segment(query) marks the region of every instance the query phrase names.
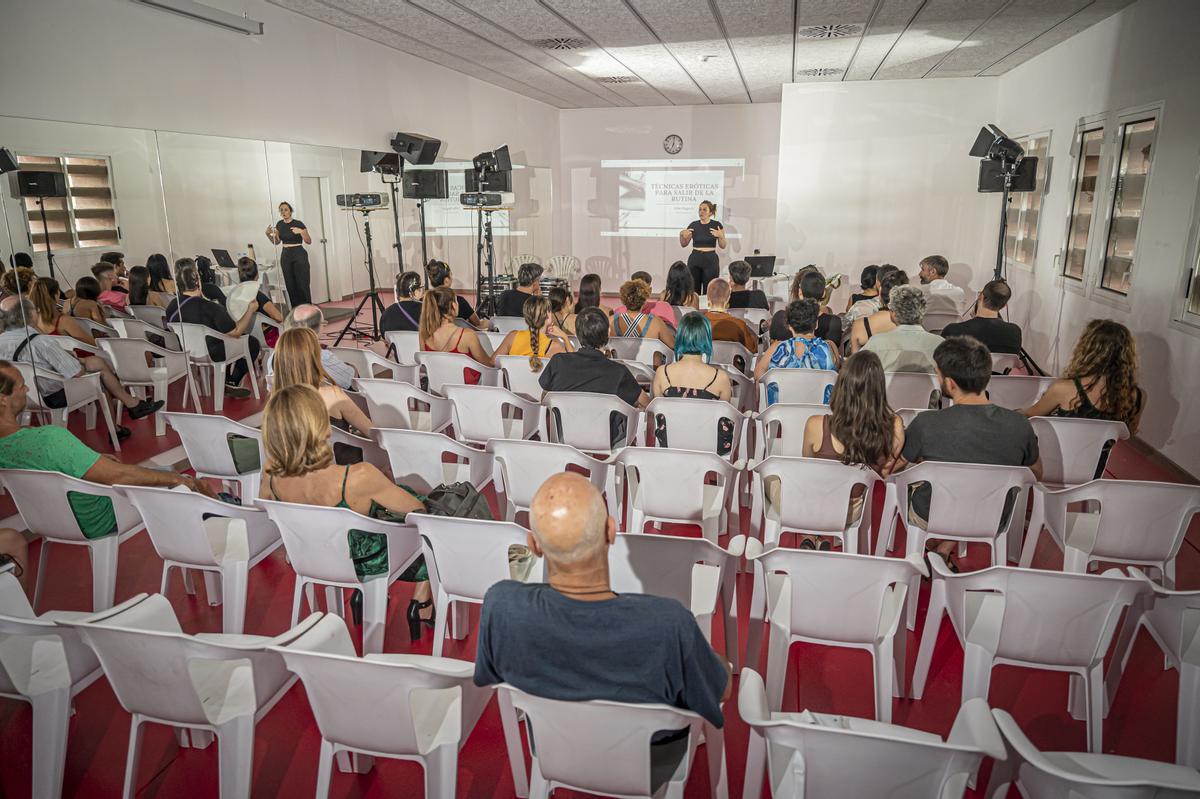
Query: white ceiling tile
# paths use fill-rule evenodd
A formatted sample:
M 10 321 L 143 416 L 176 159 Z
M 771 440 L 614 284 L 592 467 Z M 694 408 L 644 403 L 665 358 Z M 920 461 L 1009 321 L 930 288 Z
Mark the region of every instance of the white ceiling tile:
M 1110 16 L 1130 4 L 1135 0 L 1096 0 L 1091 4 L 982 71 L 981 75 L 986 76 L 999 75 Z
M 750 98 L 721 27 L 708 4 L 692 0 L 630 0 L 631 6 L 692 76 L 712 103 L 728 103 L 747 102 Z
M 1091 4 L 1091 0 L 1015 0 L 978 29 L 940 64 L 930 72 L 929 77 L 942 77 L 954 75 L 975 75 L 999 61 L 1087 6 Z
M 859 41 L 856 52 L 845 74 L 845 80 L 869 80 L 873 78 L 923 4 L 926 0 L 881 0 L 882 4 L 878 6 L 868 23 L 866 31 Z
M 714 0 L 734 57 L 752 102 L 776 102 L 780 100 L 782 84 L 793 81 L 791 71 L 794 39 L 792 29 L 795 0 Z
M 962 42 L 967 39 L 995 13 L 1004 7 L 1008 0 L 928 0 L 894 46 L 875 76 L 879 79 L 908 78 L 922 78 Z

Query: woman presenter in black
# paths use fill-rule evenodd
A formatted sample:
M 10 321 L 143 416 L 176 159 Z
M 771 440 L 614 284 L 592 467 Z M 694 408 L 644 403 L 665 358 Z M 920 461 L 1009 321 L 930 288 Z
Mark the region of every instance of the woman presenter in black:
M 687 247 L 690 243 L 692 247 L 687 263 L 692 275 L 695 289 L 701 295 L 706 294 L 707 284 L 719 275 L 719 259 L 716 251 L 717 247 L 726 248 L 726 240 L 723 225 L 714 218 L 717 208 L 711 201 L 705 200 L 699 204 L 699 219 L 694 221 L 686 228 L 680 231 L 679 238 L 681 247 Z
M 289 202 L 281 202 L 278 208 L 282 218 L 273 226 L 266 229 L 266 234 L 273 244 L 282 245 L 282 251 L 280 263 L 291 308 L 311 303 L 310 282 L 310 265 L 304 245 L 311 244 L 311 237 L 304 223 L 293 217 L 293 209 Z

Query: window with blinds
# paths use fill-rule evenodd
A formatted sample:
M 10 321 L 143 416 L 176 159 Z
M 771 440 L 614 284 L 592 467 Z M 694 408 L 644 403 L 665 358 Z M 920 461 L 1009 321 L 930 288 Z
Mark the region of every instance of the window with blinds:
M 47 238 L 53 251 L 75 249 L 113 247 L 119 244 L 120 235 L 112 187 L 110 163 L 108 157 L 98 156 L 18 155 L 18 166 L 21 171 L 41 171 L 65 173 L 68 196 L 64 198 L 45 198 L 45 226 L 43 226 L 42 208 L 37 198 L 23 198 L 28 233 L 35 253 L 47 250 Z
M 1045 180 L 1048 160 L 1049 132 L 1015 139 L 1022 146 L 1027 157 L 1038 157 L 1035 191 L 1014 193 L 1006 210 L 1007 218 L 1005 249 L 1007 261 L 1031 268 L 1035 262 L 1043 196 L 1045 192 Z

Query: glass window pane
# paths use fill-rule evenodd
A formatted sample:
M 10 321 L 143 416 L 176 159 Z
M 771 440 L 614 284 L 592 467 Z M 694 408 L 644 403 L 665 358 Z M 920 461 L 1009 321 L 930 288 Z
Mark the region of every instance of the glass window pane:
M 1101 284 L 1103 288 L 1123 294 L 1128 294 L 1133 269 L 1137 234 L 1145 197 L 1145 188 L 1150 172 L 1156 119 L 1147 119 L 1122 124 L 1120 159 L 1113 199 Z
M 1036 177 L 1035 191 L 1012 194 L 1007 210 L 1006 257 L 1009 261 L 1032 267 L 1036 253 L 1041 205 L 1044 191 L 1044 183 L 1049 140 L 1048 134 L 1017 139 L 1024 149 L 1026 157 L 1039 158 Z
M 1087 244 L 1093 215 L 1095 196 L 1099 174 L 1101 149 L 1104 135 L 1103 128 L 1083 130 L 1079 135 L 1079 155 L 1076 161 L 1075 184 L 1067 243 L 1063 267 L 1064 276 L 1078 280 L 1083 279 L 1085 269 Z

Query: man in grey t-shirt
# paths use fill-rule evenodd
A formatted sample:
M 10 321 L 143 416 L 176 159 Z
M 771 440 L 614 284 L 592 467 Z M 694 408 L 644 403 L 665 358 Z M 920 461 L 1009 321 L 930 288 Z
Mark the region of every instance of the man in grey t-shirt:
M 1029 467 L 1037 479 L 1041 480 L 1042 472 L 1037 439 L 1029 420 L 1021 413 L 991 404 L 985 393 L 991 374 L 991 354 L 984 345 L 971 337 L 949 337 L 935 349 L 934 359 L 942 393 L 952 399 L 954 404 L 946 409 L 918 414 L 906 430 L 902 458 L 908 462 L 935 461 Z M 922 519 L 928 519 L 931 492 L 928 484 L 920 484 L 910 497 L 910 510 Z M 948 561 L 956 546 L 955 542 L 944 541 L 936 548 Z

